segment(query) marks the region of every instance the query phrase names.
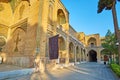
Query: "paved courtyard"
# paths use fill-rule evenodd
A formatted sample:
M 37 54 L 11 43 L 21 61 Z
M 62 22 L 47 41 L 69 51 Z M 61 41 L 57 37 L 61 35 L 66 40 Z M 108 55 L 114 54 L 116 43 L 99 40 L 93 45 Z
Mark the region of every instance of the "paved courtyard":
M 15 65 L 10 65 L 6 64 L 8 65 L 4 64 L 0 64 L 0 72 L 10 71 L 15 70 L 19 70 L 24 69 L 22 67 L 14 66 Z
M 117 79 L 113 73 L 108 66 L 104 65 L 105 64 L 93 63 L 84 63 L 86 64 L 78 65 L 78 71 L 80 71 L 80 78 L 81 76 L 80 80 L 84 80 L 82 79 L 87 80 L 117 80 Z
M 35 73 L 23 76 L 13 78 L 9 79 L 5 79 L 8 80 L 118 80 L 107 66 L 103 64 L 97 63 L 92 63 L 88 62 L 90 63 L 83 63 L 78 65 L 77 64 L 75 68 L 74 66 L 60 69 L 48 71 L 45 72 L 45 74 Z

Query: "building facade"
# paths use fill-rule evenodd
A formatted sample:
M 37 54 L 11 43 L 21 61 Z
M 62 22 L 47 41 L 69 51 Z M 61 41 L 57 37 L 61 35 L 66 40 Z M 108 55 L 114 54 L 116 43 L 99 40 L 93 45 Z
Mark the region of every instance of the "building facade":
M 102 57 L 101 52 L 103 49 L 102 45 L 100 44 L 104 43 L 101 41 L 105 39 L 101 37 L 100 36 L 99 34 L 85 35 L 84 32 L 81 32 L 77 34 L 79 34 L 79 37 L 78 37 L 81 42 L 85 45 L 87 57 L 86 58 L 87 61 L 94 62 L 98 62 L 102 60 Z
M 40 59 L 42 59 L 43 64 L 48 63 L 50 62 L 45 60 L 49 60 L 49 38 L 56 35 L 59 35 L 58 41 L 59 47 L 59 57 L 56 62 L 56 63 L 61 64 L 66 64 L 79 62 L 84 61 L 100 61 L 100 56 L 101 58 L 100 52 L 102 49 L 101 44 L 101 40 L 99 34 L 87 35 L 86 36 L 83 32 L 79 33 L 75 31 L 73 27 L 69 24 L 69 13 L 67 9 L 65 7 L 60 0 L 0 0 L 0 46 L 1 54 L 0 54 L 3 58 L 3 62 L 9 64 L 13 64 L 18 66 L 27 67 L 32 67 L 34 64 L 34 60 L 38 55 Z

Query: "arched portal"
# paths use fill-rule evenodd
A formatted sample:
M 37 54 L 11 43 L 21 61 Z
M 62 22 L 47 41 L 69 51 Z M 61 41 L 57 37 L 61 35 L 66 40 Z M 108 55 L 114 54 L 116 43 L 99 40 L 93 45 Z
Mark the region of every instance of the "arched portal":
M 92 50 L 90 51 L 89 52 L 89 61 L 92 62 L 97 62 L 97 52 L 93 50 Z
M 59 37 L 58 41 L 59 43 L 59 53 L 60 63 L 65 63 L 66 53 L 65 52 L 66 46 L 65 41 L 63 37 Z
M 72 42 L 70 42 L 69 45 L 69 60 L 70 62 L 74 62 L 75 58 L 74 51 L 74 46 Z

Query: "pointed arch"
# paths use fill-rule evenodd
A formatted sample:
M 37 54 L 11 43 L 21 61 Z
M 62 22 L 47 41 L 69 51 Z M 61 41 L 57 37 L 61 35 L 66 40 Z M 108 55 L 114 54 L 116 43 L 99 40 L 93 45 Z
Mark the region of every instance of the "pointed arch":
M 59 48 L 59 53 L 60 63 L 65 63 L 65 59 L 66 55 L 65 53 L 66 47 L 66 43 L 64 42 L 66 42 L 64 38 L 62 37 L 64 36 L 59 36 L 58 40 Z
M 88 39 L 88 45 L 91 47 L 93 47 L 97 45 L 97 40 L 93 37 L 92 37 Z
M 12 34 L 12 39 L 11 43 L 13 43 L 13 52 L 18 52 L 22 53 L 24 51 L 25 45 L 25 34 L 26 34 L 24 30 L 23 29 L 18 27 L 18 28 L 15 29 Z
M 92 62 L 97 62 L 97 52 L 94 50 L 90 50 L 88 55 L 89 57 L 89 61 Z
M 10 3 L 11 7 L 13 11 L 14 14 L 15 9 L 19 6 L 22 1 L 27 1 L 29 4 L 30 6 L 30 1 L 28 0 L 11 0 Z
M 57 18 L 58 24 L 61 24 L 59 25 L 64 24 L 66 23 L 66 19 L 64 11 L 62 9 L 58 9 L 57 14 Z
M 69 45 L 69 60 L 70 62 L 74 62 L 75 58 L 74 50 L 74 46 L 73 42 L 70 42 Z

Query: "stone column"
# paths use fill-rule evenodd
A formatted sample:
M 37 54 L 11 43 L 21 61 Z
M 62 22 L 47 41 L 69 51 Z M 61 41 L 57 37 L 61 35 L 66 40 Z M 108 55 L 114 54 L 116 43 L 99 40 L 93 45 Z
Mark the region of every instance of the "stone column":
M 98 47 L 97 54 L 97 61 L 100 62 L 101 60 L 100 49 Z
M 83 57 L 83 61 L 85 61 L 85 56 L 84 49 L 82 49 Z
M 69 40 L 67 36 L 66 47 L 66 58 L 65 63 L 67 67 L 69 63 Z
M 77 60 L 76 59 L 77 59 L 76 54 L 76 46 L 75 44 L 75 48 L 74 51 L 75 49 L 74 54 L 75 58 L 75 65 Z
M 82 47 L 81 49 L 81 63 L 82 61 L 83 55 L 82 51 Z
M 81 48 L 79 46 L 79 55 L 80 61 L 78 62 L 81 62 Z
M 86 50 L 84 48 L 84 61 L 86 61 Z

